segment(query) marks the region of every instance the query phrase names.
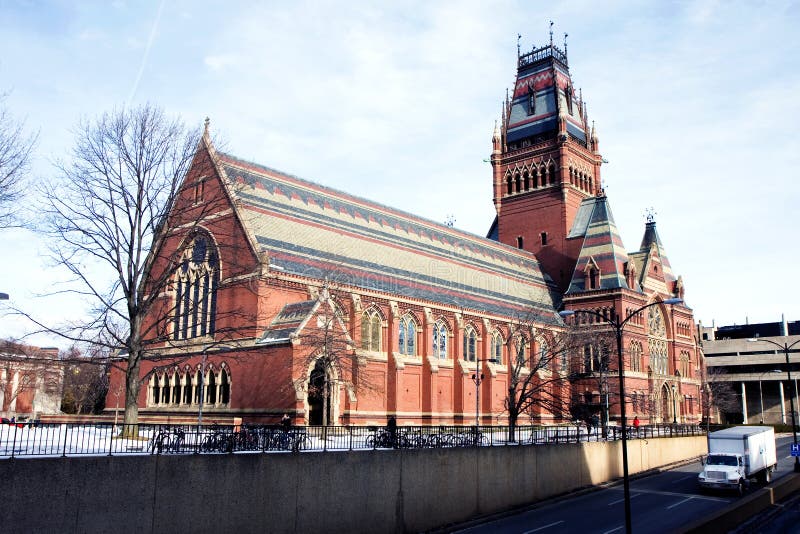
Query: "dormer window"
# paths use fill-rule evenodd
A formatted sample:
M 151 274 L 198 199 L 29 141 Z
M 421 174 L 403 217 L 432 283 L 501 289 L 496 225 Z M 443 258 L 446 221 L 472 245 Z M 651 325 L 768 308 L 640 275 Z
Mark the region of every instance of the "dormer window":
M 534 115 L 536 112 L 536 93 L 534 88 L 531 83 L 528 87 L 528 115 Z
M 523 249 L 523 237 L 521 236 L 517 236 L 516 241 L 517 239 L 517 248 L 519 249 Z
M 572 97 L 573 95 L 571 86 L 567 86 L 564 90 L 568 113 L 571 115 L 573 114 L 573 99 Z
M 540 236 L 541 238 L 541 244 L 542 246 L 546 246 L 547 244 L 547 232 L 541 232 Z

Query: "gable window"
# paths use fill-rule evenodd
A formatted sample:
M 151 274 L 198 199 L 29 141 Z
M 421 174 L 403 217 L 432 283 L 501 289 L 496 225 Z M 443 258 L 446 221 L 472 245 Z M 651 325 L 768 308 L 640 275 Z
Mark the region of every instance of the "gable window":
M 477 337 L 475 329 L 470 325 L 464 330 L 463 349 L 463 356 L 464 360 L 473 362 L 476 361 Z
M 381 350 L 381 341 L 382 323 L 381 318 L 376 310 L 371 309 L 366 311 L 362 314 L 361 321 L 361 348 L 367 350 L 376 352 Z
M 546 246 L 547 244 L 547 232 L 541 232 L 540 236 L 541 238 L 541 244 L 542 246 Z
M 173 329 L 173 338 L 177 340 L 193 338 L 200 336 L 213 335 L 215 328 L 216 293 L 219 282 L 219 257 L 213 242 L 209 236 L 198 232 L 184 252 L 175 276 L 175 309 Z
M 445 322 L 441 320 L 434 325 L 432 343 L 433 353 L 436 358 L 443 359 L 447 359 L 447 347 L 448 331 Z
M 416 325 L 414 319 L 409 315 L 405 315 L 400 320 L 398 332 L 398 349 L 400 354 L 412 356 L 416 355 Z
M 518 249 L 522 249 L 523 247 L 523 237 L 521 236 L 517 236 L 516 241 L 517 239 L 517 247 Z

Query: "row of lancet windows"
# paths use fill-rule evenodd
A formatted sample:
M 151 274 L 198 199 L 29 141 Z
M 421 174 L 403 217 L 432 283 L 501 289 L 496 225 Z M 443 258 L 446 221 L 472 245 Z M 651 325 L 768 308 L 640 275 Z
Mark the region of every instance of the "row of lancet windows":
M 381 351 L 383 346 L 382 331 L 383 323 L 380 316 L 376 310 L 370 309 L 363 312 L 361 316 L 361 340 L 360 345 L 362 349 L 372 351 Z M 410 356 L 419 356 L 418 337 L 419 329 L 415 320 L 409 313 L 400 318 L 398 325 L 398 352 L 403 355 Z M 431 355 L 440 360 L 448 359 L 450 354 L 450 333 L 445 320 L 439 320 L 433 326 L 431 340 Z M 474 362 L 483 356 L 479 354 L 479 337 L 477 329 L 472 325 L 467 325 L 463 331 L 463 360 Z M 495 330 L 491 333 L 489 355 L 485 358 L 494 360 L 500 364 L 504 363 L 503 352 L 505 341 L 501 333 Z M 524 337 L 518 336 L 514 350 L 518 362 L 525 362 L 527 355 L 529 342 Z M 546 343 L 541 345 L 543 352 L 549 350 Z M 543 353 L 542 357 L 550 358 Z
M 594 313 L 581 313 L 581 311 L 588 311 L 586 310 L 576 310 L 576 313 L 572 317 L 572 321 L 577 325 L 599 324 L 603 324 L 614 320 L 616 316 L 615 308 L 610 306 L 608 307 L 603 307 L 587 310 Z
M 555 185 L 557 182 L 555 163 L 552 163 L 548 166 L 542 166 L 541 168 L 514 172 L 508 171 L 506 175 L 506 194 L 512 194 Z
M 152 406 L 170 405 L 175 406 L 188 405 L 198 405 L 200 400 L 200 369 L 195 369 L 193 373 L 188 367 L 183 373 L 176 371 L 170 374 L 155 374 L 151 377 L 148 393 L 148 404 Z M 219 370 L 209 367 L 203 378 L 203 403 L 210 405 L 228 405 L 230 401 L 231 383 L 227 367 L 224 363 Z
M 569 170 L 569 174 L 570 184 L 588 193 L 594 192 L 594 180 L 592 176 L 586 173 L 570 167 Z
M 678 335 L 686 337 L 691 337 L 691 329 L 689 324 L 684 322 L 677 322 L 676 327 L 676 331 Z

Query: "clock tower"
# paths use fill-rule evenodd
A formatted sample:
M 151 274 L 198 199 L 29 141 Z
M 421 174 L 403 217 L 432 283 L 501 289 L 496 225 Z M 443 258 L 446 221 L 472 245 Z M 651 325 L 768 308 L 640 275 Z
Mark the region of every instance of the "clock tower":
M 569 71 L 566 44 L 563 50 L 554 45 L 551 38 L 550 44 L 518 55 L 517 72 L 513 94 L 506 97 L 503 107 L 501 124 L 495 128 L 492 141 L 493 199 L 497 215 L 488 236 L 503 243 L 535 253 L 544 273 L 549 276 L 562 292 L 568 288 L 583 242 L 584 234 L 571 236 L 570 232 L 582 201 L 601 194 L 600 168 L 602 160 L 594 127 L 589 125 L 585 105 L 580 92 L 575 90 Z

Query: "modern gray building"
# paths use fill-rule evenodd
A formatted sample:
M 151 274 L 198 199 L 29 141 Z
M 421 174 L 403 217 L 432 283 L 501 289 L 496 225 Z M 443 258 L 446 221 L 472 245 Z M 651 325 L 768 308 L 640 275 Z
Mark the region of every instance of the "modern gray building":
M 699 324 L 700 342 L 704 354 L 709 382 L 730 383 L 734 401 L 718 411 L 720 422 L 753 424 L 766 423 L 792 423 L 791 405 L 793 400 L 796 416 L 798 408 L 798 380 L 800 376 L 800 321 L 782 322 L 736 325 L 706 328 Z M 787 367 L 787 352 L 789 363 Z

